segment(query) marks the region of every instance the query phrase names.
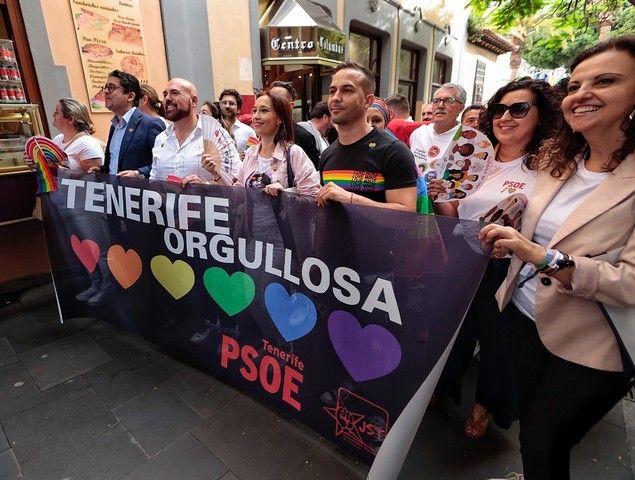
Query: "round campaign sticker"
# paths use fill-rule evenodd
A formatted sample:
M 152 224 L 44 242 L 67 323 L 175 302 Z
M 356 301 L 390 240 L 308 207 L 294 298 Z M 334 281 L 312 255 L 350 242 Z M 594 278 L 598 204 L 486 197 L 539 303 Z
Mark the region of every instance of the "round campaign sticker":
M 438 146 L 435 145 L 431 147 L 430 148 L 428 151 L 428 155 L 429 159 L 431 157 L 433 158 L 437 156 L 440 152 L 440 150 Z
M 447 191 L 439 196 L 436 201 L 441 202 L 462 199 L 474 193 L 483 183 L 488 173 L 494 158 L 494 151 L 491 143 L 486 135 L 471 127 L 461 126 L 457 131 L 444 157 L 436 162 L 435 168 L 438 178 L 442 179 Z

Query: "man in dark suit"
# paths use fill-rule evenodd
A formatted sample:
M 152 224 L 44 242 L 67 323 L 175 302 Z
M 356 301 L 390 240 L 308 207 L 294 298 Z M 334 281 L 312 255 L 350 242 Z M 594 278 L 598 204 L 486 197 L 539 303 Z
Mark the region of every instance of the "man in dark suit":
M 106 107 L 114 113 L 106 147 L 104 164 L 101 168 L 101 172 L 122 176 L 143 176 L 148 177 L 152 163 L 152 150 L 156 136 L 165 129 L 165 125 L 161 119 L 144 114 L 137 108 L 141 94 L 139 81 L 134 76 L 119 70 L 115 70 L 110 73 L 104 89 Z

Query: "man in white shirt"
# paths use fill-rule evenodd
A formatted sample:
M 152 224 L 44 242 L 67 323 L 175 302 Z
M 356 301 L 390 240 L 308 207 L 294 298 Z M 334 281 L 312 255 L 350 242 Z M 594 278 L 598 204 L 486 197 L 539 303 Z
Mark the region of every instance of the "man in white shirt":
M 236 147 L 242 159 L 245 150 L 248 149 L 247 142 L 250 137 L 256 137 L 255 131 L 249 126 L 238 120 L 238 114 L 242 107 L 242 98 L 238 91 L 234 89 L 224 89 L 219 96 L 219 102 L 220 106 L 222 123 L 225 128 L 231 135 L 235 142 Z
M 163 132 L 157 136 L 154 144 L 152 166 L 149 179 L 168 180 L 170 176 L 176 181 L 181 180 L 184 184 L 191 183 L 219 183 L 221 179 L 219 167 L 232 178 L 237 173 L 240 162 L 239 156 L 227 132 L 221 130 L 226 140 L 227 148 L 220 152 L 220 165 L 216 164 L 209 155 L 204 154 L 203 130 L 200 119 L 197 114 L 198 95 L 196 87 L 188 80 L 180 78 L 175 78 L 169 81 L 163 93 L 166 118 L 173 123 Z
M 416 163 L 422 170 L 433 169 L 435 160 L 442 158 L 460 125 L 458 117 L 464 107 L 466 99 L 466 93 L 464 88 L 457 84 L 445 83 L 435 93 L 432 101 L 433 107 L 432 123 L 420 127 L 413 131 L 410 137 L 410 147 Z

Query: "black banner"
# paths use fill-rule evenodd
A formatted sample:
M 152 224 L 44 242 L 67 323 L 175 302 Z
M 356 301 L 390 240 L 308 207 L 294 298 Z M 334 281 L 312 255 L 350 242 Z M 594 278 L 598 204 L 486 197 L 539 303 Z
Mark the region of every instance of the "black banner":
M 478 224 L 454 219 L 334 203 L 327 208 L 318 208 L 313 198 L 283 194 L 277 199 L 257 189 L 196 185 L 186 187 L 131 178 L 60 173 L 58 191 L 43 196 L 46 238 L 62 317 L 90 316 L 109 320 L 163 347 L 176 357 L 227 381 L 291 415 L 370 465 L 397 421 L 434 368 L 442 369 L 441 357 L 447 350 L 471 301 L 489 258 L 478 248 Z M 397 473 L 404 458 L 385 459 Z M 399 445 L 405 458 L 412 437 L 408 435 Z M 423 415 L 425 400 L 413 418 Z M 426 387 L 430 395 L 435 381 Z

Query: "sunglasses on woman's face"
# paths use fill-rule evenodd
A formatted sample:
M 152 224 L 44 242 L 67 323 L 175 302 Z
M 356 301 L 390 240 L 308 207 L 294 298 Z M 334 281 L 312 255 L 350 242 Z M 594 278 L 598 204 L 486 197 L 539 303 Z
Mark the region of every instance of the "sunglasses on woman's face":
M 519 102 L 508 105 L 501 103 L 492 104 L 488 108 L 494 118 L 497 119 L 501 118 L 508 109 L 511 117 L 515 119 L 519 119 L 525 117 L 528 113 L 532 106 L 535 105 L 533 102 Z

